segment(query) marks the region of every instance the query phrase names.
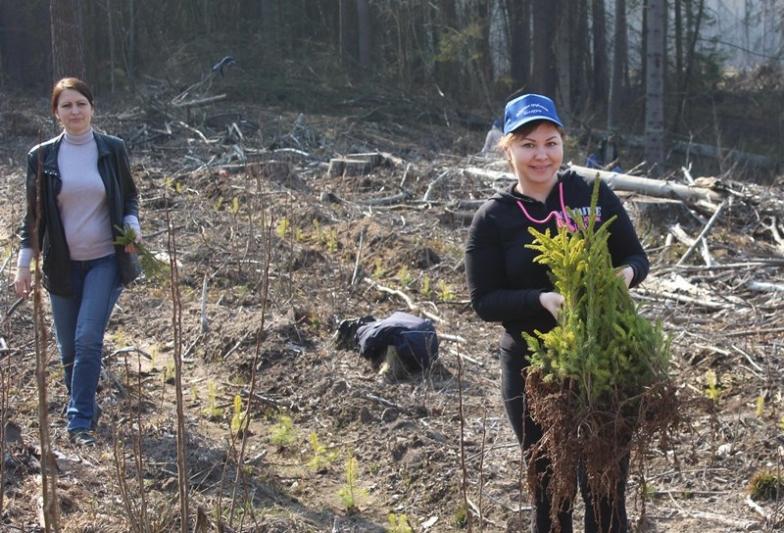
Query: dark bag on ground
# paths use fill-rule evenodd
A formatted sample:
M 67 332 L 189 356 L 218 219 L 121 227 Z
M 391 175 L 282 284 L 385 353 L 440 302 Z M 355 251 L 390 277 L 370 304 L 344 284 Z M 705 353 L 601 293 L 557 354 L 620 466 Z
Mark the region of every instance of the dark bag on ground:
M 407 371 L 413 373 L 428 369 L 437 358 L 439 343 L 435 329 L 431 321 L 403 312 L 395 312 L 386 319 L 373 321 L 362 325 L 357 329 L 354 338 L 359 347 L 361 356 L 371 361 L 375 369 L 384 362 L 389 347 L 394 347 L 401 363 Z

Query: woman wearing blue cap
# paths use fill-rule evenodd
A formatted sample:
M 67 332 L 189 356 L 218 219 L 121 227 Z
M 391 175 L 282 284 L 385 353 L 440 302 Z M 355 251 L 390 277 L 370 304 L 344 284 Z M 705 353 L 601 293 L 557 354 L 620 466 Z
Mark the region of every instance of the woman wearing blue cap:
M 518 180 L 505 191 L 496 193 L 478 209 L 471 225 L 465 251 L 467 281 L 473 308 L 483 320 L 502 323 L 504 332 L 501 338 L 502 393 L 510 422 L 527 456 L 542 436 L 542 430 L 530 417 L 526 407 L 523 372 L 528 363 L 527 350 L 522 333 L 546 332 L 555 327 L 557 315 L 564 300 L 554 289 L 546 266 L 533 262 L 536 252 L 525 247 L 533 241 L 528 227 L 555 232 L 560 225 L 576 227 L 568 212 L 589 213 L 592 185 L 572 171 L 562 170 L 564 129 L 552 100 L 539 94 L 527 94 L 509 101 L 506 105 L 502 140 L 499 144 Z M 602 182 L 596 214 L 598 223 L 616 215 L 608 244 L 615 265 L 629 288 L 640 283 L 648 274 L 649 262 L 629 218 L 616 195 Z M 627 523 L 624 498 L 625 478 L 620 484 L 613 499 L 591 497 L 583 475 L 579 475 L 580 488 L 586 504 L 585 532 L 627 532 Z M 539 482 L 532 490 L 532 532 L 537 533 L 555 531 L 572 532 L 571 507 L 558 511 L 558 524 L 552 523 L 548 491 L 550 463 L 546 457 L 538 457 L 534 464 Z M 628 470 L 628 457 L 621 460 L 624 473 Z

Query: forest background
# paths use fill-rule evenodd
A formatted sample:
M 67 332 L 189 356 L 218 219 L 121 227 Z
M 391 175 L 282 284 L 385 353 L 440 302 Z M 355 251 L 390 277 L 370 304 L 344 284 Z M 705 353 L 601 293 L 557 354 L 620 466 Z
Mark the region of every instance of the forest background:
M 662 144 L 646 150 L 647 160 L 665 160 L 675 142 L 693 142 L 775 156 L 781 147 L 783 110 L 781 61 L 784 44 L 784 2 L 773 0 L 446 0 L 422 1 L 324 0 L 128 1 L 106 0 L 0 1 L 0 91 L 46 94 L 51 80 L 67 73 L 89 78 L 99 95 L 136 93 L 150 76 L 177 88 L 208 74 L 211 66 L 227 54 L 237 60 L 230 84 L 231 97 L 261 103 L 283 104 L 306 111 L 348 99 L 408 94 L 427 98 L 412 118 L 428 122 L 443 122 L 447 108 L 475 127 L 486 127 L 502 113 L 503 102 L 516 93 L 537 92 L 554 96 L 568 124 L 624 134 L 653 134 Z

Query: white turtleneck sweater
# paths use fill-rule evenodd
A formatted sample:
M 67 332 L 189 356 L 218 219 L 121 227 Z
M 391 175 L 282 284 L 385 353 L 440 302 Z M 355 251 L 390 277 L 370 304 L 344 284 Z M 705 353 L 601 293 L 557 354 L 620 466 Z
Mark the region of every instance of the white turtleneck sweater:
M 105 187 L 98 171 L 98 150 L 92 129 L 81 135 L 64 134 L 58 155 L 58 164 L 62 186 L 57 198 L 60 215 L 72 260 L 83 261 L 100 258 L 114 253 L 110 218 Z
M 70 253 L 70 260 L 83 261 L 101 258 L 113 254 L 114 250 L 110 217 L 105 187 L 98 171 L 98 152 L 93 130 L 89 129 L 86 133 L 79 135 L 64 133 L 58 155 L 58 165 L 62 186 L 57 198 L 60 215 Z M 21 249 L 17 262 L 20 267 L 29 267 L 32 257 L 32 249 Z M 140 236 L 138 219 L 134 216 L 126 216 L 124 222 L 135 230 L 137 235 Z

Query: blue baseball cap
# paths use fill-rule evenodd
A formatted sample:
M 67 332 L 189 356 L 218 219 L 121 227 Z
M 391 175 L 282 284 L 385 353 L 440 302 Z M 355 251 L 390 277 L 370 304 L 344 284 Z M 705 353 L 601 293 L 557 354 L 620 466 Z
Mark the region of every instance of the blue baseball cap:
M 503 133 L 507 134 L 530 122 L 538 120 L 546 120 L 554 123 L 560 127 L 564 127 L 557 113 L 554 102 L 549 98 L 545 96 L 537 94 L 525 94 L 510 101 L 506 104 L 505 111 Z

